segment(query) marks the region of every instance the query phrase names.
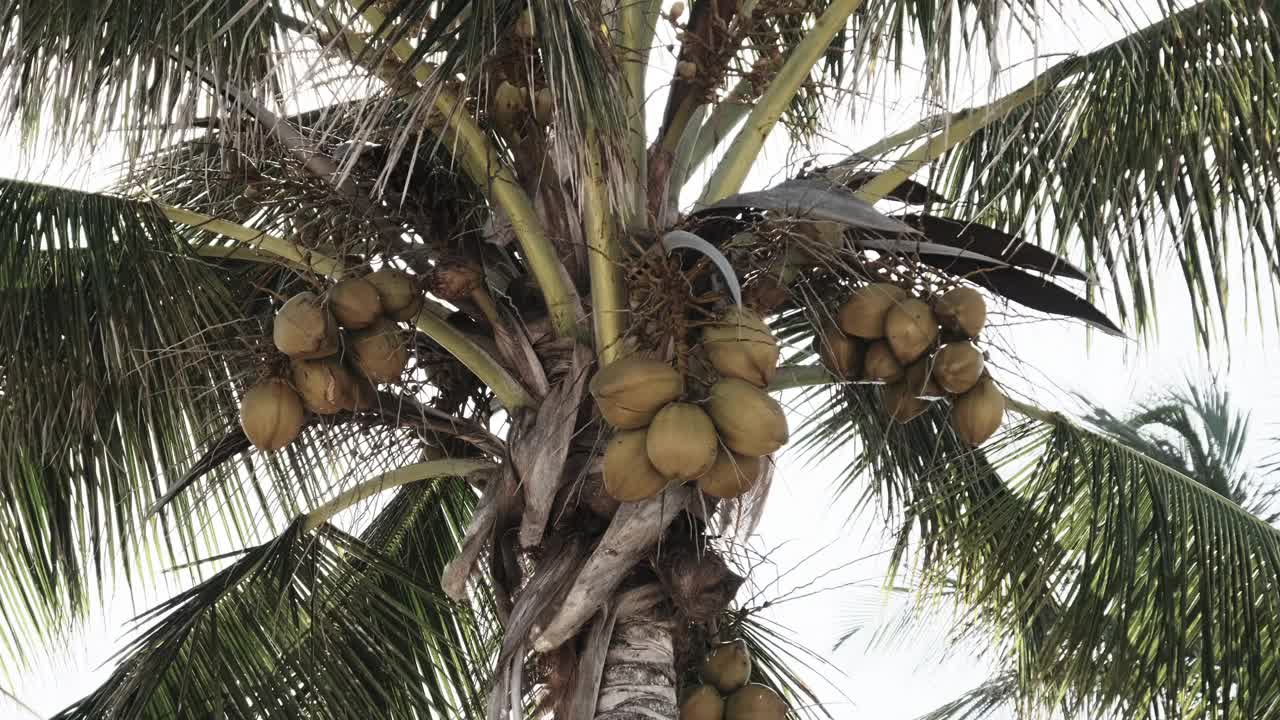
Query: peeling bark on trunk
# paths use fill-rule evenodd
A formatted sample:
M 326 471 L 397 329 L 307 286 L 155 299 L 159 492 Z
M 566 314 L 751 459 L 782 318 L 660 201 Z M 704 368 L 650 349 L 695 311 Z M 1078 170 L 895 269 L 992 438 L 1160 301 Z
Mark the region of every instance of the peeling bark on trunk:
M 636 612 L 618 616 L 609 645 L 596 708 L 595 720 L 675 720 L 678 714 L 672 630 L 672 622 L 663 616 L 661 607 L 651 606 Z

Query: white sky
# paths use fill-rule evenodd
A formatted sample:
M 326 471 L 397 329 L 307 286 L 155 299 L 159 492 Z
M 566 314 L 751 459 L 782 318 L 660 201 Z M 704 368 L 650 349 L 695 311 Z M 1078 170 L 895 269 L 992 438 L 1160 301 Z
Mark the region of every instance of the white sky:
M 844 587 L 777 605 L 768 615 L 791 631 L 796 641 L 831 664 L 820 672 L 835 684 L 826 683 L 813 674 L 813 683 L 835 717 L 874 717 L 883 720 L 911 720 L 985 680 L 989 663 L 972 648 L 961 648 L 945 659 L 940 651 L 947 627 L 945 618 L 920 625 L 904 640 L 871 646 L 868 640 L 897 607 L 878 589 L 884 574 L 887 530 L 881 519 L 851 516 L 853 498 L 832 499 L 833 483 L 850 458 L 838 453 L 812 465 L 784 452 L 756 545 L 769 553 L 771 564 L 758 570 L 753 580 L 774 597 L 811 582 L 812 589 Z M 1159 337 L 1145 345 L 1085 331 L 1077 325 L 1057 322 L 1022 326 L 1004 333 L 1003 340 L 1017 348 L 1027 375 L 1037 380 L 1037 402 L 1060 407 L 1071 392 L 1079 392 L 1119 412 L 1150 393 L 1189 377 L 1201 382 L 1213 378 L 1231 391 L 1240 407 L 1253 411 L 1251 458 L 1256 461 L 1267 451 L 1263 438 L 1279 435 L 1276 385 L 1266 359 L 1278 348 L 1275 333 L 1260 334 L 1257 318 L 1234 317 L 1233 353 L 1209 363 L 1197 349 L 1181 279 L 1172 263 L 1159 285 Z M 123 589 L 111 588 L 101 610 L 64 648 L 56 648 L 7 689 L 44 716 L 55 712 L 100 684 L 109 670 L 104 665 L 122 638 L 126 620 L 156 600 L 152 597 L 134 604 Z M 1114 23 L 1096 21 L 1076 13 L 1065 21 L 1049 20 L 1037 46 L 1020 41 L 1002 52 L 1003 75 L 996 87 L 989 87 L 985 68 L 958 95 L 953 108 L 977 104 L 1018 85 L 1049 61 L 1017 65 L 1028 57 L 1097 47 L 1121 32 Z M 817 148 L 828 162 L 918 120 L 924 112 L 918 79 L 908 75 L 889 93 L 877 84 L 877 105 L 860 100 L 851 113 L 845 108 L 833 121 L 834 137 Z M 35 177 L 51 183 L 101 187 L 115 158 L 103 153 L 51 168 L 43 159 L 27 166 L 18 162 L 9 137 L 0 167 L 2 177 Z M 785 144 L 775 139 L 747 188 L 764 186 L 783 174 L 788 160 Z M 854 624 L 867 628 L 836 652 L 831 649 L 835 638 Z M 666 77 L 672 63 L 661 49 L 655 53 L 656 78 Z M 26 717 L 13 702 L 0 696 L 0 717 Z M 661 104 L 655 99 L 650 113 L 660 116 Z M 1136 7 L 1149 8 L 1156 4 L 1148 0 Z

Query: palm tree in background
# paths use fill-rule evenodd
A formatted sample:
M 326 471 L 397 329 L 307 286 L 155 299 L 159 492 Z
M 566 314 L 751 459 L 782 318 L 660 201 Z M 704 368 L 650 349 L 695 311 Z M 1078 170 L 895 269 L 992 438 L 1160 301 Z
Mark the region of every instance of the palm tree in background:
M 854 460 L 837 490 L 862 493 L 896 530 L 895 567 L 948 594 L 1010 659 L 1009 682 L 1024 710 L 1076 717 L 1268 717 L 1280 712 L 1280 540 L 1276 529 L 1168 463 L 1030 402 L 1011 399 L 1005 429 L 975 450 L 951 430 L 945 399 L 904 424 L 886 415 L 879 386 L 835 377 L 807 349 L 852 288 L 887 279 L 926 299 L 956 285 L 981 289 L 1002 319 L 982 335 L 1016 340 L 1019 320 L 1051 317 L 1119 330 L 1089 299 L 1104 294 L 1123 325 L 1139 337 L 1155 329 L 1154 278 L 1170 256 L 1178 260 L 1205 345 L 1226 326 L 1228 290 L 1257 295 L 1278 275 L 1275 189 L 1280 160 L 1279 2 L 1248 0 L 1162 3 L 1147 22 L 1106 0 L 1081 6 L 1128 36 L 1050 63 L 1025 86 L 984 106 L 938 113 L 827 167 L 806 167 L 772 188 L 743 189 L 771 133 L 801 146 L 827 134 L 827 113 L 857 93 L 879 93 L 903 67 L 922 67 L 935 105 L 1013 33 L 1033 36 L 1053 1 L 695 0 L 683 13 L 651 0 L 134 1 L 0 0 L 0 88 L 11 127 L 74 157 L 120 142 L 126 159 L 124 181 L 100 195 L 11 180 L 0 182 L 0 468 L 0 613 L 6 672 L 74 630 L 105 586 L 171 566 L 188 575 L 191 587 L 147 612 L 106 683 L 59 718 L 298 717 L 676 718 L 678 696 L 712 642 L 741 637 L 756 654 L 751 680 L 779 690 L 795 715 L 823 716 L 772 632 L 733 600 L 748 571 L 733 543 L 767 510 L 770 464 L 747 496 L 719 502 L 678 484 L 644 500 L 616 503 L 602 489 L 600 455 L 611 435 L 586 390 L 599 367 L 636 353 L 677 363 L 695 389 L 711 382 L 700 329 L 739 302 L 765 318 L 788 351 L 768 389 L 809 401 L 791 447 L 824 456 L 848 448 Z M 289 365 L 272 343 L 272 320 L 286 299 L 374 269 L 399 268 L 432 296 L 411 320 L 410 370 L 334 414 L 307 414 L 301 436 L 279 451 L 254 450 L 238 421 L 239 398 Z M 678 32 L 670 78 L 654 69 L 657 30 Z M 704 163 L 713 168 L 705 185 L 689 184 Z M 656 128 L 643 111 L 664 101 Z

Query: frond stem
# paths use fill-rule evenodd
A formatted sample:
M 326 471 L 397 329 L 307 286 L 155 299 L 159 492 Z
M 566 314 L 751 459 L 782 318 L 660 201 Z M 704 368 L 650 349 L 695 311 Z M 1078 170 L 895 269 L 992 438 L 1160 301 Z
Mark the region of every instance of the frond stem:
M 609 205 L 602 161 L 603 148 L 595 131 L 588 131 L 587 170 L 583 179 L 584 230 L 588 249 L 588 263 L 591 291 L 591 304 L 596 351 L 602 365 L 610 363 L 620 355 L 625 311 L 625 298 L 622 280 L 619 274 L 619 255 L 617 251 L 616 226 L 609 211 Z
M 627 94 L 628 146 L 632 162 L 635 166 L 637 188 L 648 188 L 648 168 L 647 137 L 645 117 L 645 80 L 652 43 L 662 0 L 645 0 L 634 2 L 623 3 L 621 9 L 621 50 L 624 55 L 621 65 Z M 643 203 L 637 202 L 634 209 L 638 216 L 629 221 L 630 226 L 643 217 Z
M 367 480 L 344 492 L 306 514 L 302 526 L 302 532 L 309 532 L 324 524 L 341 512 L 368 498 L 390 489 L 424 480 L 446 477 L 464 477 L 471 474 L 498 468 L 496 464 L 485 461 L 461 459 L 442 459 L 408 465 L 379 475 Z
M 689 155 L 677 157 L 671 185 L 673 196 L 688 182 L 689 177 L 703 163 L 738 124 L 751 110 L 754 105 L 743 100 L 751 86 L 749 81 L 744 79 L 739 81 L 723 100 L 715 106 L 707 120 L 694 130 L 694 138 L 687 146 L 682 142 L 681 148 L 689 147 Z

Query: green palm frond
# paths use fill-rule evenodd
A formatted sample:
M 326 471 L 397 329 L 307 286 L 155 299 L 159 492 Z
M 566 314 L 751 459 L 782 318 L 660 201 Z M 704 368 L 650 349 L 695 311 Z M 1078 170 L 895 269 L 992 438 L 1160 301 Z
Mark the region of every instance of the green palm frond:
M 958 698 L 935 709 L 927 714 L 921 716 L 916 720 L 981 720 L 992 716 L 996 711 L 1009 709 L 1016 701 L 1017 679 L 1015 673 L 1004 673 L 990 679 L 968 691 Z
M 1156 711 L 1172 717 L 1260 717 L 1280 701 L 1280 663 L 1273 655 L 1280 633 L 1280 532 L 1193 480 L 1119 442 L 1082 429 L 1057 416 L 1011 425 L 981 453 L 962 447 L 951 434 L 940 407 L 905 426 L 895 426 L 879 408 L 875 390 L 846 386 L 838 391 L 840 409 L 811 427 L 807 440 L 829 453 L 833 444 L 853 442 L 857 453 L 852 478 L 873 478 L 866 496 L 903 518 L 896 565 L 921 572 L 925 591 L 935 584 L 952 589 L 975 622 L 993 632 L 1003 646 L 1015 648 L 1021 694 L 1031 706 L 1086 718 L 1108 714 L 1137 718 Z
M 477 496 L 462 480 L 447 480 L 400 490 L 358 540 L 327 525 L 310 535 L 296 521 L 279 538 L 248 550 L 223 571 L 142 615 L 147 625 L 124 651 L 117 669 L 104 685 L 57 716 L 61 720 L 187 717 L 288 718 L 408 717 L 438 713 L 448 717 L 476 717 L 483 702 L 490 657 L 496 650 L 494 619 L 478 617 L 487 605 L 480 603 L 474 611 L 446 599 L 438 585 L 446 560 L 452 557 Z
M 1266 278 L 1280 275 L 1274 239 L 1278 228 L 1274 187 L 1280 172 L 1280 33 L 1274 22 L 1280 3 L 1207 0 L 1097 51 L 1064 62 L 1044 74 L 1045 94 L 984 129 L 943 157 L 938 172 L 945 180 L 945 192 L 960 201 L 953 214 L 1027 233 L 1042 246 L 1075 249 L 1092 275 L 1110 279 L 1111 304 L 1140 331 L 1153 330 L 1156 273 L 1171 256 L 1183 271 L 1198 333 L 1204 338 L 1226 326 L 1228 285 L 1242 278 L 1257 306 L 1265 306 Z

